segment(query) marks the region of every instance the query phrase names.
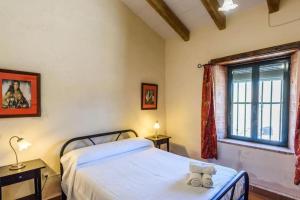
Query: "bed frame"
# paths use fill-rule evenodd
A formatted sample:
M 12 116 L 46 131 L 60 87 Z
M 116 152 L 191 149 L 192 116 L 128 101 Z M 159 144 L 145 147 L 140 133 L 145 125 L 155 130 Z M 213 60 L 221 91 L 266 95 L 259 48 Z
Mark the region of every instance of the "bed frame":
M 226 195 L 230 194 L 230 200 L 233 200 L 234 192 L 237 184 L 240 180 L 244 179 L 244 193 L 237 199 L 240 200 L 248 200 L 249 190 L 249 177 L 247 172 L 243 171 L 241 171 L 216 194 L 211 200 L 221 200 Z M 109 132 L 90 135 L 89 135 L 78 137 L 73 138 L 64 143 L 64 144 L 61 149 L 60 154 L 60 159 L 64 154 L 65 150 L 69 144 L 75 142 L 84 140 L 88 140 L 93 144 L 91 145 L 96 145 L 96 144 L 93 139 L 99 137 L 107 136 L 112 135 L 118 135 L 115 139 L 116 142 L 119 139 L 122 134 L 128 134 L 132 133 L 137 137 L 139 136 L 138 135 L 135 131 L 131 129 L 126 129 L 128 130 L 122 130 Z M 62 194 L 61 198 L 62 200 L 66 200 L 67 198 L 63 191 L 64 190 L 61 190 Z M 60 168 L 61 178 L 64 172 L 62 164 L 60 162 Z

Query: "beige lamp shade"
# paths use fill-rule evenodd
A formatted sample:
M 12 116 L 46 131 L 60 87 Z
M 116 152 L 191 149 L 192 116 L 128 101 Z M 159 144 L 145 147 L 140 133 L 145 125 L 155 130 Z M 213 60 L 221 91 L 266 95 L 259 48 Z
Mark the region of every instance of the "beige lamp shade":
M 160 127 L 160 125 L 158 121 L 156 121 L 153 127 L 154 129 L 158 130 Z
M 234 0 L 224 0 L 224 2 L 222 6 L 223 7 L 221 7 L 217 10 L 221 11 L 225 11 L 224 12 L 231 10 L 232 10 L 238 7 L 239 6 L 232 1 Z
M 28 149 L 31 145 L 31 143 L 30 143 L 23 138 L 20 138 L 17 142 L 18 147 L 19 151 L 22 151 Z

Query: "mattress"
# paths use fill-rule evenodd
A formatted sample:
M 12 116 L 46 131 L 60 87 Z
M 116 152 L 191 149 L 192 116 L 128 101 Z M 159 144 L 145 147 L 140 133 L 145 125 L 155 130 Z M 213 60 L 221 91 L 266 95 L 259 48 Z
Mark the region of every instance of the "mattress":
M 159 199 L 166 200 L 209 200 L 229 182 L 237 173 L 235 170 L 223 166 L 215 165 L 217 172 L 213 177 L 214 187 L 209 189 L 201 187 L 192 187 L 186 184 L 186 180 L 189 170 L 189 164 L 191 159 L 160 150 L 150 145 L 136 147 L 124 151 L 125 147 L 120 151 L 103 156 L 90 159 L 86 154 L 82 158 L 87 159 L 78 165 L 73 166 L 72 170 L 67 170 L 63 176 L 62 187 L 67 195 L 68 193 L 68 199 L 81 200 L 155 200 Z M 97 154 L 97 150 L 92 150 L 92 157 Z M 242 192 L 241 184 L 236 193 Z M 69 169 L 63 160 L 64 168 Z M 117 143 L 115 147 L 120 147 Z M 192 160 L 196 162 L 202 162 L 200 161 Z M 100 148 L 102 152 L 104 148 Z

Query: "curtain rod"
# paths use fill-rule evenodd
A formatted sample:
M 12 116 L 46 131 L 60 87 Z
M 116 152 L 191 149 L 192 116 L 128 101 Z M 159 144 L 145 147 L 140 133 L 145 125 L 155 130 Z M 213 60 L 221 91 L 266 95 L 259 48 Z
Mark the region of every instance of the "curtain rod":
M 247 52 L 223 57 L 210 60 L 207 64 L 199 64 L 198 63 L 197 68 L 201 68 L 206 66 L 208 65 L 212 65 L 225 62 L 242 59 L 246 59 L 250 57 L 267 55 L 270 54 L 274 54 L 286 51 L 297 50 L 299 50 L 300 48 L 300 41 L 290 43 L 276 46 L 261 49 Z
M 197 64 L 197 68 L 202 68 L 210 65 L 210 63 L 205 63 L 207 64 Z

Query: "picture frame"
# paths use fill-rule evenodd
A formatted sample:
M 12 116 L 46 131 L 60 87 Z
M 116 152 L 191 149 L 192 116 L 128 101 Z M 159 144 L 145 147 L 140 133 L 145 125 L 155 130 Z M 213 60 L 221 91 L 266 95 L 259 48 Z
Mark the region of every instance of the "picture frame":
M 142 83 L 141 88 L 141 109 L 144 110 L 155 110 L 157 109 L 158 97 L 158 85 L 156 84 L 146 83 Z
M 0 100 L 1 104 L 0 109 L 0 118 L 28 117 L 41 117 L 41 107 L 40 84 L 40 74 L 31 72 L 19 71 L 14 70 L 0 69 Z

